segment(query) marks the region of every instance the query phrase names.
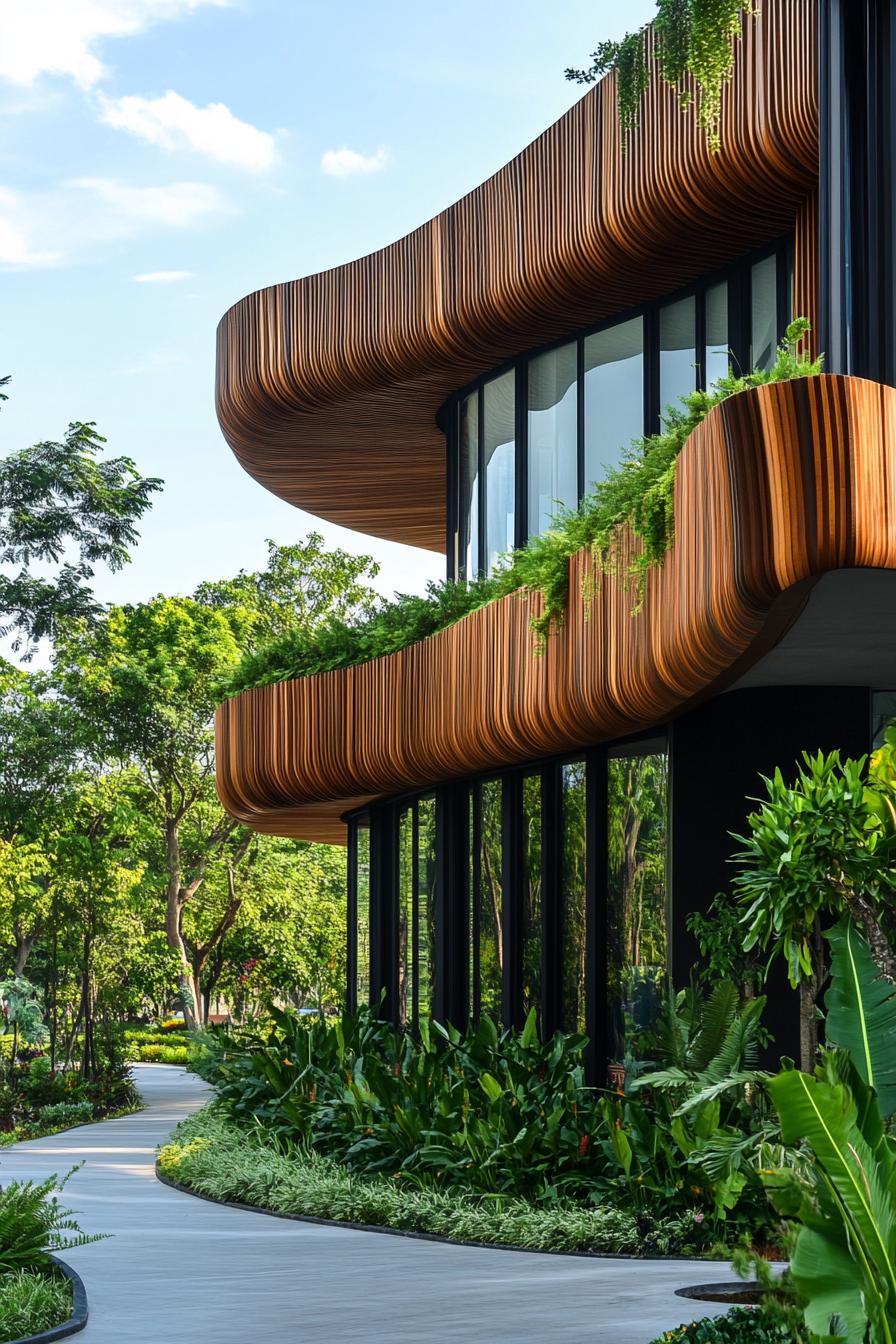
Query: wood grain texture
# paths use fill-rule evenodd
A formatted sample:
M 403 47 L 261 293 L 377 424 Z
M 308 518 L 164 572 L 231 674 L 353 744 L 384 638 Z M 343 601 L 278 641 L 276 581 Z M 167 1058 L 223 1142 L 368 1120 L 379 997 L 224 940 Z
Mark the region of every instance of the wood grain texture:
M 448 394 L 520 352 L 674 290 L 791 228 L 817 182 L 816 0 L 763 0 L 759 17 L 745 21 L 733 79 L 724 93 L 721 153 L 710 154 L 692 108 L 683 112 L 673 89 L 656 78 L 644 100 L 642 124 L 623 152 L 617 118 L 615 76 L 606 78 L 506 167 L 455 205 L 393 245 L 343 267 L 259 291 L 241 300 L 223 317 L 218 331 L 217 404 L 222 430 L 247 472 L 283 498 L 331 521 L 383 537 L 443 551 L 445 544 L 445 444 L 434 419 Z M 805 292 L 814 283 L 799 256 L 796 279 Z
M 675 543 L 662 567 L 650 571 L 643 612 L 632 615 L 632 596 L 621 581 L 604 578 L 590 603 L 583 597 L 591 571 L 589 555 L 581 553 L 572 560 L 569 617 L 542 657 L 536 653 L 529 620 L 542 608 L 539 594 L 509 595 L 416 646 L 363 665 L 244 693 L 219 708 L 217 720 L 218 791 L 226 810 L 259 830 L 323 840 L 344 839 L 340 814 L 370 797 L 390 795 L 608 740 L 662 723 L 749 666 L 781 632 L 781 602 L 827 571 L 847 567 L 896 568 L 896 389 L 854 378 L 821 376 L 748 391 L 716 407 L 685 445 L 679 464 L 675 496 Z

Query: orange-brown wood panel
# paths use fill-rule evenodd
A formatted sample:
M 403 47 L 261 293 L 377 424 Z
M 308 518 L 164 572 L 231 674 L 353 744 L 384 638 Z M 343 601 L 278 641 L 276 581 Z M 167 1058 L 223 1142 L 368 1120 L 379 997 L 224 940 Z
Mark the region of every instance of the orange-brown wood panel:
M 711 154 L 692 108 L 682 112 L 675 90 L 656 78 L 644 99 L 642 124 L 623 148 L 617 118 L 615 76 L 606 77 L 511 163 L 452 207 L 394 245 L 337 269 L 253 293 L 224 316 L 218 331 L 217 402 L 222 430 L 246 470 L 276 494 L 320 516 L 365 532 L 438 550 L 445 548 L 445 445 L 434 418 L 447 394 L 509 357 L 689 282 L 798 224 L 797 309 L 812 317 L 814 215 L 808 200 L 817 183 L 816 0 L 763 0 L 758 18 L 745 20 L 732 81 L 724 91 L 721 152 Z
M 468 616 L 452 627 L 399 653 L 350 668 L 243 693 L 219 708 L 217 720 L 218 791 L 227 811 L 258 830 L 324 840 L 344 839 L 340 814 L 367 800 L 581 747 L 657 725 L 740 674 L 782 632 L 782 605 L 823 573 L 842 567 L 896 568 L 896 389 L 844 376 L 821 376 L 757 388 L 721 403 L 691 437 L 680 458 L 675 493 L 675 542 L 663 565 L 649 573 L 643 610 L 633 615 L 631 592 L 621 580 L 603 578 L 589 601 L 591 562 L 586 552 L 572 559 L 568 619 L 538 655 L 529 622 L 542 604 L 538 594 L 511 595 Z

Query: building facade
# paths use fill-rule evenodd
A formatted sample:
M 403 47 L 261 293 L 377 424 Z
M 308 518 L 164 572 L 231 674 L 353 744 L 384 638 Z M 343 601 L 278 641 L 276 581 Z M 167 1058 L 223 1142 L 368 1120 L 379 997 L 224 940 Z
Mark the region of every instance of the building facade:
M 547 528 L 559 502 L 573 508 L 635 437 L 659 429 L 663 408 L 727 370 L 768 367 L 790 318 L 808 316 L 828 373 L 753 389 L 718 405 L 688 440 L 676 468 L 674 543 L 663 565 L 649 572 L 639 612 L 624 581 L 595 575 L 587 551 L 572 559 L 567 618 L 539 652 L 530 629 L 541 597 L 515 594 L 491 603 L 422 643 L 363 665 L 242 693 L 218 710 L 218 793 L 231 814 L 260 831 L 349 844 L 349 1004 L 372 1000 L 401 1023 L 432 1016 L 460 1023 L 485 1011 L 518 1026 L 534 1008 L 543 1031 L 583 1029 L 590 1037 L 594 1076 L 620 1065 L 655 1014 L 665 983 L 686 983 L 696 954 L 686 921 L 729 882 L 729 858 L 763 773 L 790 768 L 804 749 L 866 753 L 896 710 L 896 332 L 893 155 L 896 0 L 768 0 L 745 27 L 723 103 L 721 151 L 711 153 L 691 111 L 657 78 L 645 96 L 640 125 L 623 147 L 610 76 L 486 184 L 400 242 L 345 267 L 249 295 L 223 317 L 218 336 L 218 411 L 225 436 L 249 474 L 279 495 L 323 517 L 370 534 L 444 551 L 449 578 L 489 573 L 500 555 Z M 797 1026 L 782 1012 L 777 1045 L 787 1050 Z

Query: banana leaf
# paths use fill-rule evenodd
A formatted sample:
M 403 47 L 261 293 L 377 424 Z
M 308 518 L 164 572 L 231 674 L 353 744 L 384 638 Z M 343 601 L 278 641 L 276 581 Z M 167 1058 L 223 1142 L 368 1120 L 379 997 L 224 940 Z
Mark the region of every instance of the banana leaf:
M 880 970 L 872 959 L 867 944 L 851 920 L 844 919 L 826 933 L 832 948 L 831 983 L 825 998 L 827 1042 L 848 1052 L 861 1078 L 876 1091 L 883 1113 L 888 1116 L 896 1113 L 896 986 L 882 977 Z
M 768 1088 L 778 1113 L 784 1144 L 808 1143 L 814 1155 L 817 1209 L 806 1204 L 799 1214 L 802 1223 L 791 1267 L 794 1284 L 807 1301 L 806 1322 L 816 1334 L 854 1344 L 866 1344 L 867 1339 L 893 1344 L 896 1337 L 896 1164 L 890 1145 L 883 1140 L 878 1107 L 867 1107 L 845 1084 L 789 1069 L 769 1081 Z M 860 1112 L 867 1118 L 867 1126 L 859 1126 Z

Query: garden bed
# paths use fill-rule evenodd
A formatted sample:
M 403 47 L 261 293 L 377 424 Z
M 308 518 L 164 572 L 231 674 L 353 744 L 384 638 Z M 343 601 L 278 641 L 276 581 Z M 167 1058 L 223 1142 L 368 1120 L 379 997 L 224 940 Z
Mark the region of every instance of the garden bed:
M 80 1276 L 68 1265 L 55 1257 L 50 1257 L 51 1269 L 49 1274 L 33 1270 L 22 1270 L 15 1273 L 0 1275 L 0 1344 L 46 1344 L 82 1331 L 87 1324 L 88 1312 L 86 1292 Z
M 315 1154 L 284 1153 L 231 1121 L 213 1103 L 177 1126 L 172 1141 L 160 1150 L 156 1167 L 158 1179 L 184 1192 L 219 1203 L 300 1221 L 343 1225 L 354 1229 L 511 1250 L 609 1257 L 672 1258 L 684 1232 L 678 1219 L 656 1221 L 647 1234 L 641 1219 L 626 1211 L 608 1207 L 589 1207 L 563 1200 L 545 1206 L 514 1197 L 492 1198 L 416 1188 L 400 1188 L 393 1178 L 351 1175 L 341 1164 Z

